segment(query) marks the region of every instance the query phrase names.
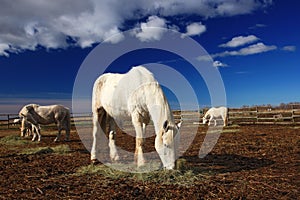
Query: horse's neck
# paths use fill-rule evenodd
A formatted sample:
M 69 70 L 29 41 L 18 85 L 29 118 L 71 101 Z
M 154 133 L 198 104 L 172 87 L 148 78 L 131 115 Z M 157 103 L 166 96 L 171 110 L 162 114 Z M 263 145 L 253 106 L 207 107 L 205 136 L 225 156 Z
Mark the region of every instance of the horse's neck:
M 40 116 L 40 114 L 38 114 L 35 110 L 32 114 L 35 121 L 39 124 L 46 124 L 49 122 L 47 120 Z
M 204 116 L 204 118 L 208 118 L 206 117 L 210 116 L 210 112 L 206 112 Z

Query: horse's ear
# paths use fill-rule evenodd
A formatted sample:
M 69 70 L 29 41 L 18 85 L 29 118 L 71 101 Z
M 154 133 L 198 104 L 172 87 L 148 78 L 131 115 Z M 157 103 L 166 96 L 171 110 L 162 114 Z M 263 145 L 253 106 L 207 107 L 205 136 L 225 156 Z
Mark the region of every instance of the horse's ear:
M 163 128 L 166 133 L 168 130 L 168 120 L 166 120 L 163 125 Z
M 33 110 L 33 106 L 29 105 L 30 106 L 26 106 L 27 111 L 30 112 Z
M 181 126 L 182 124 L 182 121 L 180 121 L 177 125 L 178 130 Z

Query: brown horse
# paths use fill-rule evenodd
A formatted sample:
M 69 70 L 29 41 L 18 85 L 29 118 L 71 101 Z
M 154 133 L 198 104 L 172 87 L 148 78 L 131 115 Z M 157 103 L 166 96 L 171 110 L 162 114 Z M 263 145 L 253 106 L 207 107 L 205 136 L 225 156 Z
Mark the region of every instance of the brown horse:
M 38 141 L 42 140 L 41 139 L 39 125 L 46 125 L 54 123 L 57 125 L 58 130 L 58 134 L 54 141 L 59 141 L 61 133 L 61 130 L 65 129 L 66 133 L 66 141 L 69 141 L 70 129 L 70 113 L 69 109 L 61 105 L 54 105 L 42 106 L 35 104 L 31 104 L 24 106 L 19 113 L 19 115 L 22 119 L 21 128 L 21 135 L 24 135 L 26 131 L 26 123 L 29 122 L 33 125 L 36 131 L 34 133 L 33 131 L 33 136 L 32 141 L 36 140 L 36 136 L 38 136 Z

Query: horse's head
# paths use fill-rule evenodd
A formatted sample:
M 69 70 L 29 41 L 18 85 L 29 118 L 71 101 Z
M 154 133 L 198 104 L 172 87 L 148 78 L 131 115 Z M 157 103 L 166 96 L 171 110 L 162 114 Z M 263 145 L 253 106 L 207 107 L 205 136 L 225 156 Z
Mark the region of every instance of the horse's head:
M 32 105 L 26 105 L 28 106 L 24 106 L 19 113 L 19 116 L 21 120 L 21 135 L 22 137 L 25 136 L 27 128 L 28 121 L 32 123 L 35 123 L 36 122 L 32 113 L 34 112 L 34 109 Z
M 206 124 L 209 120 L 205 117 L 203 117 L 203 124 Z
M 165 121 L 163 125 L 163 128 L 161 138 L 156 139 L 155 144 L 156 149 L 162 161 L 163 165 L 166 169 L 174 169 L 176 160 L 180 137 L 180 127 L 182 122 L 178 123 L 177 125 L 170 122 L 169 121 Z
M 25 125 L 26 121 L 25 117 L 21 116 L 20 115 L 20 120 L 21 124 L 20 129 L 21 133 L 21 137 L 24 137 L 26 133 L 26 129 Z

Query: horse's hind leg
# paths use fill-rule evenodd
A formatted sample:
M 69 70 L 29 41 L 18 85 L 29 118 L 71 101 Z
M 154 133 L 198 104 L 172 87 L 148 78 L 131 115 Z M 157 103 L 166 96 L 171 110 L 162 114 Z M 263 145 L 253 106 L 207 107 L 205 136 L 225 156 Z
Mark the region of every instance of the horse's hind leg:
M 139 114 L 133 114 L 132 117 L 132 122 L 134 126 L 136 133 L 136 141 L 135 158 L 135 162 L 136 162 L 138 167 L 143 166 L 145 163 L 144 154 L 143 156 L 144 146 L 144 137 L 143 133 L 142 122 L 140 122 L 139 118 Z
M 70 123 L 68 119 L 67 121 L 65 117 L 63 129 L 67 132 L 66 133 L 65 141 L 70 141 L 70 124 L 68 123 Z
M 60 140 L 61 133 L 62 127 L 61 122 L 57 122 L 58 133 L 56 139 L 55 137 L 54 142 L 56 142 Z

